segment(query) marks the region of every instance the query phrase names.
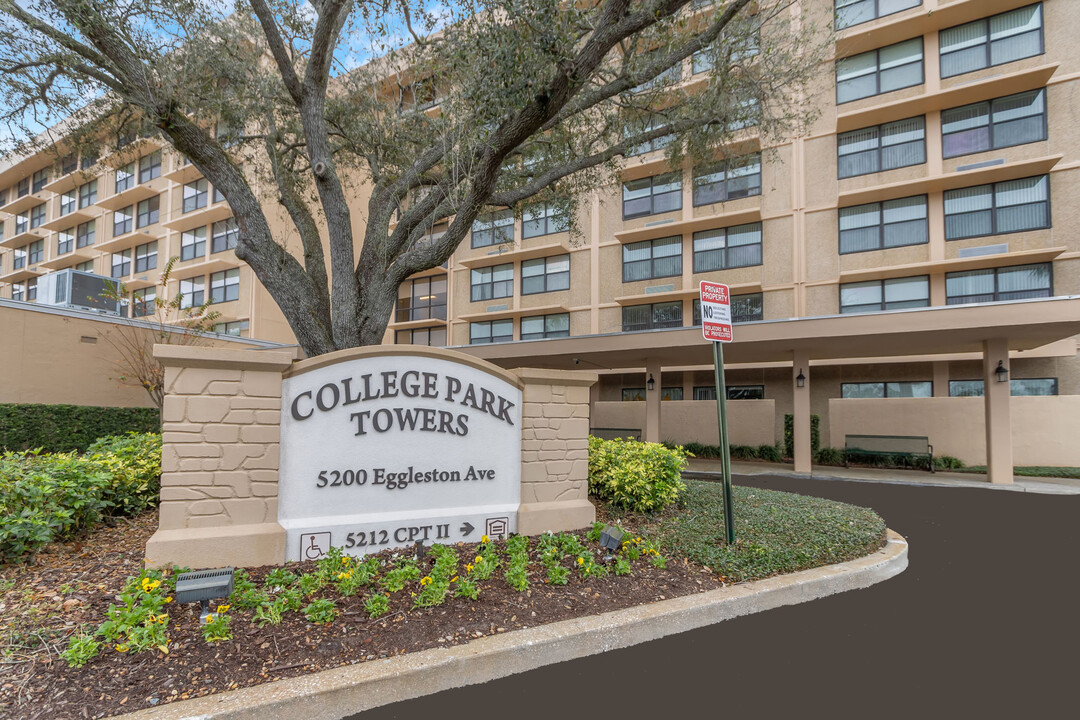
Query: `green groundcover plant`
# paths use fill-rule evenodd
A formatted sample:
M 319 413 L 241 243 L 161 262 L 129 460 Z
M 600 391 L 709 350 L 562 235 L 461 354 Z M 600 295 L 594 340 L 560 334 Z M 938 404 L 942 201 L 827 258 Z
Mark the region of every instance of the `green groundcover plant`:
M 153 433 L 130 433 L 126 435 L 102 438 L 91 444 L 83 456 L 73 452 L 47 454 L 37 450 L 3 453 L 0 457 L 0 562 L 10 562 L 31 557 L 49 542 L 70 540 L 91 529 L 107 517 L 136 515 L 158 501 L 161 455 L 161 436 Z

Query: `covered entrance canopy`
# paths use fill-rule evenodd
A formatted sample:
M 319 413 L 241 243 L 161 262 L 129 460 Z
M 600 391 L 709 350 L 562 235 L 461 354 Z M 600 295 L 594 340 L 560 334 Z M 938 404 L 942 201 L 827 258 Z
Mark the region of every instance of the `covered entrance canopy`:
M 736 326 L 735 341 L 724 346 L 726 363 L 791 363 L 795 422 L 795 471 L 810 472 L 810 361 L 979 353 L 983 359 L 988 473 L 992 482 L 1012 482 L 1013 471 L 1008 383 L 996 383 L 994 373 L 999 364 L 1009 369 L 1009 351 L 1030 350 L 1080 334 L 1080 295 L 1028 300 L 747 323 Z M 505 367 L 578 368 L 582 366 L 614 369 L 643 368 L 659 376 L 661 367 L 712 364 L 711 345 L 703 339 L 699 326 L 631 333 L 617 333 L 499 344 L 462 346 L 455 348 Z M 660 393 L 648 393 L 646 439 L 660 439 Z M 805 379 L 804 387 L 797 387 L 795 376 L 801 371 Z

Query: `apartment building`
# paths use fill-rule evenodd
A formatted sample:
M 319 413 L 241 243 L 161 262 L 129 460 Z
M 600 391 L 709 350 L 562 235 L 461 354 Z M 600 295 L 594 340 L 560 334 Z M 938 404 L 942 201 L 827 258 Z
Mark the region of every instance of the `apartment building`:
M 1014 464 L 1080 465 L 1074 444 L 1080 407 L 1080 368 L 1075 337 L 1080 331 L 1080 233 L 1073 203 L 1080 181 L 1080 129 L 1072 110 L 1080 99 L 1080 54 L 1069 42 L 1069 0 L 804 0 L 792 11 L 822 23 L 836 13 L 835 61 L 822 72 L 811 96 L 821 113 L 806 135 L 763 148 L 752 126 L 745 128 L 727 162 L 669 168 L 660 139 L 626 160 L 619 186 L 599 189 L 582 202 L 573 238 L 557 208 L 538 205 L 484 215 L 448 264 L 404 282 L 385 342 L 454 346 L 502 365 L 589 369 L 602 374 L 591 405 L 593 428 L 640 431 L 646 439 L 717 442 L 710 348 L 698 329 L 697 289 L 700 279 L 720 280 L 732 288 L 736 341 L 725 348 L 733 443 L 770 445 L 783 436 L 784 415 L 794 415 L 797 470 L 809 469 L 811 415 L 819 416 L 822 445 L 843 446 L 847 433 L 927 435 L 936 451 L 999 468 L 1001 480 Z M 34 157 L 0 169 L 0 296 L 33 301 L 35 277 L 50 270 L 76 266 L 125 280 L 132 312 L 143 312 L 165 257 L 180 257 L 172 277 L 192 303 L 209 296 L 222 314 L 221 331 L 287 341 L 290 331 L 266 293 L 230 251 L 236 235 L 226 206 L 192 167 L 148 139 L 100 159 Z M 697 56 L 654 82 L 689 85 L 702 80 L 707 60 Z M 428 91 L 421 110 L 438 104 Z

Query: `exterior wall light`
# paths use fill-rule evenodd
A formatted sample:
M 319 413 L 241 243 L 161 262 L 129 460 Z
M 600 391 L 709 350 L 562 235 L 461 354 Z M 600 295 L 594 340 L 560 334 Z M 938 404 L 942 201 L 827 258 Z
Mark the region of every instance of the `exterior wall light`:
M 600 538 L 600 545 L 609 551 L 614 552 L 618 550 L 622 542 L 624 531 L 614 526 L 609 525 L 603 528 Z
M 647 381 L 647 388 L 651 393 L 655 388 L 655 381 L 653 376 L 651 372 Z
M 234 567 L 214 570 L 206 570 L 182 573 L 177 576 L 175 594 L 177 603 L 200 602 L 202 607 L 201 622 L 205 622 L 209 612 L 209 603 L 211 599 L 227 598 L 232 592 L 234 583 Z
M 798 388 L 802 388 L 805 386 L 806 378 L 802 371 L 801 367 L 799 372 L 795 379 L 796 380 L 796 384 Z
M 999 361 L 997 367 L 994 372 L 998 382 L 1002 383 L 1007 382 L 1009 377 L 1009 373 L 1008 369 L 1004 368 L 1003 361 Z

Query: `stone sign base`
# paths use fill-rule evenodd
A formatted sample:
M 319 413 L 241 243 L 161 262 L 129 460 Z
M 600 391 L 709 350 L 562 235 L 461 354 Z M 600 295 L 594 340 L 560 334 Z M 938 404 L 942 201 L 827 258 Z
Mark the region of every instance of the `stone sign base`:
M 297 362 L 294 350 L 242 350 L 158 345 L 154 352 L 165 367 L 165 398 L 162 412 L 163 428 L 162 479 L 159 528 L 146 545 L 148 567 L 181 566 L 196 568 L 273 565 L 285 562 L 285 530 L 278 521 L 278 480 L 280 456 L 282 378 Z M 442 349 L 412 346 L 381 346 L 342 351 L 343 359 L 383 354 L 433 357 L 468 364 L 508 378 L 522 389 L 521 442 L 521 502 L 517 515 L 517 531 L 524 535 L 584 528 L 595 519 L 595 510 L 588 498 L 587 475 L 589 416 L 589 387 L 598 380 L 595 372 L 525 369 L 506 371 L 467 355 Z

